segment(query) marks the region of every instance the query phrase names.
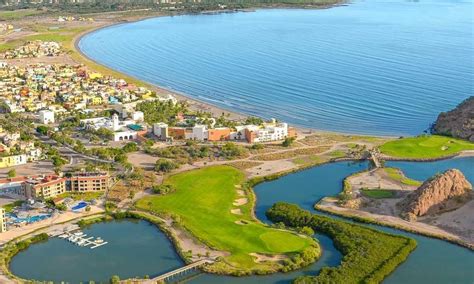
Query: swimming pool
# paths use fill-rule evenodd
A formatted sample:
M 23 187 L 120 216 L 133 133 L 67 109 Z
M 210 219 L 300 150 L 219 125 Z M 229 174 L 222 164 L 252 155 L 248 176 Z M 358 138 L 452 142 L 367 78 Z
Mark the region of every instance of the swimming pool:
M 10 218 L 12 221 L 7 223 L 20 223 L 24 222 L 28 223 L 32 223 L 44 220 L 51 217 L 51 214 L 42 214 L 31 216 L 30 216 L 23 218 L 18 217 L 14 214 L 8 214 L 7 212 L 6 216 Z
M 82 201 L 80 202 L 71 208 L 72 211 L 76 211 L 81 209 L 87 206 L 89 204 L 86 202 Z

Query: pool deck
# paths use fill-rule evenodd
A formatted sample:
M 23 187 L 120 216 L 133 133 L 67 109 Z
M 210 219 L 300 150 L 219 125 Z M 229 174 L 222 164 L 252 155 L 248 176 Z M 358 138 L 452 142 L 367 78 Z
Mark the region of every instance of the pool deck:
M 0 233 L 0 246 L 3 245 L 12 240 L 24 236 L 26 236 L 34 232 L 37 233 L 47 233 L 63 229 L 66 227 L 66 223 L 70 221 L 94 215 L 105 212 L 104 208 L 100 206 L 91 205 L 91 209 L 88 213 L 84 210 L 81 212 L 72 212 L 70 211 L 62 213 L 56 216 L 51 217 L 44 220 L 40 221 L 20 227 L 11 229 L 3 233 Z

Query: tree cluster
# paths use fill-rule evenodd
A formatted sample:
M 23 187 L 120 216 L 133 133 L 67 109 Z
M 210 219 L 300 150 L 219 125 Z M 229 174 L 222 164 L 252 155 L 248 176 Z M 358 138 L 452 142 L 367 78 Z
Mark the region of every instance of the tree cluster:
M 326 267 L 322 269 L 318 276 L 304 276 L 297 279 L 295 283 L 379 283 L 399 265 L 406 260 L 409 255 L 416 247 L 416 241 L 407 237 L 394 235 L 386 233 L 359 225 L 338 220 L 323 216 L 315 215 L 294 205 L 286 203 L 276 203 L 266 212 L 266 216 L 273 222 L 281 222 L 287 226 L 294 227 L 302 227 L 307 226 L 332 238 L 337 249 L 344 255 L 340 265 L 336 267 Z

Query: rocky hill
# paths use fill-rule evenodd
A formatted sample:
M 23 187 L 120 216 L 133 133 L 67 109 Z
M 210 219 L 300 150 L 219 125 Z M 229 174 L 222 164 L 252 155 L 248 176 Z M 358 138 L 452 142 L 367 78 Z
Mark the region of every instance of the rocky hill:
M 426 181 L 416 190 L 399 203 L 398 206 L 401 208 L 402 216 L 406 219 L 412 220 L 418 216 L 430 215 L 458 208 L 472 198 L 472 186 L 460 170 L 455 169 L 451 169 L 439 175 L 434 176 Z
M 448 135 L 457 138 L 465 139 L 474 142 L 474 96 L 472 96 L 460 104 L 454 109 L 450 111 L 441 113 L 438 117 L 434 125 L 432 130 L 433 134 Z

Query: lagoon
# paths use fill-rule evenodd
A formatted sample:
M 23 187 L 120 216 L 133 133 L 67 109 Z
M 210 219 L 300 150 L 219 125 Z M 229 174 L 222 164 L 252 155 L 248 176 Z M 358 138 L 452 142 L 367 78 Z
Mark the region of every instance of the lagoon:
M 80 49 L 93 60 L 137 78 L 183 93 L 193 98 L 231 110 L 267 118 L 273 117 L 307 128 L 354 133 L 386 135 L 416 135 L 428 128 L 439 112 L 449 110 L 474 93 L 474 30 L 473 0 L 434 0 L 420 1 L 380 0 L 356 1 L 344 6 L 321 10 L 281 9 L 259 10 L 255 12 L 211 15 L 189 15 L 157 18 L 105 28 L 84 36 L 79 43 Z
M 32 245 L 26 250 L 21 252 L 12 259 L 10 266 L 11 271 L 16 275 L 25 279 L 30 279 L 59 282 L 64 281 L 70 283 L 87 283 L 91 280 L 107 284 L 111 276 L 118 274 L 122 280 L 138 276 L 142 278 L 146 275 L 155 276 L 180 267 L 184 264 L 175 251 L 173 246 L 169 239 L 154 225 L 145 221 L 131 220 L 127 219 L 94 224 L 84 229 L 83 232 L 90 236 L 100 237 L 109 243 L 93 250 L 87 247 L 79 247 L 61 238 L 52 238 L 45 242 Z
M 153 276 L 173 269 L 183 264 L 164 235 L 154 226 L 144 221 L 116 221 L 106 223 L 96 224 L 84 231 L 88 234 L 101 237 L 110 243 L 91 252 L 91 250 L 75 246 L 61 239 L 52 239 L 45 243 L 33 245 L 13 258 L 11 268 L 14 274 L 27 278 L 61 280 L 69 279 L 72 284 L 91 279 L 104 281 L 116 273 L 122 278 L 148 275 Z M 408 284 L 427 283 L 472 283 L 474 279 L 474 252 L 445 241 L 420 236 L 380 226 L 371 226 L 391 233 L 407 235 L 417 240 L 418 246 L 408 259 L 387 278 L 383 283 L 404 283 Z M 341 192 L 343 177 L 368 168 L 367 162 L 337 162 L 323 165 L 298 172 L 256 186 L 254 190 L 257 198 L 255 213 L 260 220 L 267 222 L 265 211 L 276 202 L 283 201 L 297 204 L 303 208 L 315 212 L 313 206 L 316 201 L 325 196 L 336 195 Z M 331 240 L 327 236 L 316 235 L 323 249 L 323 255 L 319 261 L 301 270 L 284 274 L 280 273 L 266 276 L 234 277 L 219 276 L 208 274 L 202 274 L 189 278 L 187 283 L 230 283 L 289 283 L 298 276 L 307 275 L 316 275 L 323 266 L 337 266 L 342 256 L 334 247 Z M 408 177 L 423 180 L 441 171 L 451 168 L 459 168 L 470 182 L 474 184 L 474 158 L 468 157 L 426 163 L 406 162 L 388 162 L 388 166 L 400 167 Z M 48 263 L 43 260 L 48 257 Z M 94 264 L 88 266 L 89 261 Z

